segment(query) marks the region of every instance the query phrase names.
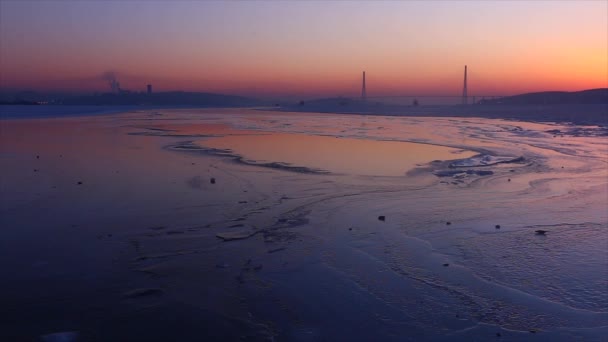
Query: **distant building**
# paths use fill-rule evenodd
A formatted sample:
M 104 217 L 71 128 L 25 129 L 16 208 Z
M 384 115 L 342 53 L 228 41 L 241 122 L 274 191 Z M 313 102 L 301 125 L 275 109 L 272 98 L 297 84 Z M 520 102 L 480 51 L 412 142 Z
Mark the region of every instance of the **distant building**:
M 147 94 L 151 94 L 152 92 L 152 86 L 153 85 L 149 84 L 147 86 Z

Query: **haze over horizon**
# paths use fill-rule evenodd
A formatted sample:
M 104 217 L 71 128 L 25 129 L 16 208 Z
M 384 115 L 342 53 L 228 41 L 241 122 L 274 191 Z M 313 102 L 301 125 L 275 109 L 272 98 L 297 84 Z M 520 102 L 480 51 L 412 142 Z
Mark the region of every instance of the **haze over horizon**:
M 0 8 L 0 89 L 17 89 L 102 92 L 109 89 L 102 75 L 108 71 L 115 72 L 124 89 L 143 91 L 150 82 L 156 91 L 176 90 L 218 92 L 254 96 L 353 96 L 359 94 L 361 71 L 367 71 L 368 96 L 395 95 L 457 95 L 461 92 L 463 65 L 468 65 L 469 95 L 503 95 L 550 90 L 572 91 L 608 87 L 608 1 L 514 2 L 226 2 L 73 2 L 1 1 Z

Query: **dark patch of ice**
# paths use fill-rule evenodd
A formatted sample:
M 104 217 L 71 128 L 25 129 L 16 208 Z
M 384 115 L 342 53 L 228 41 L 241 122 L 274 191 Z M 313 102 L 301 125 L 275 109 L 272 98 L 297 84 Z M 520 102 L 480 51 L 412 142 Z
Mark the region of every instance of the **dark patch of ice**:
M 261 231 L 257 231 L 247 230 L 246 231 L 224 232 L 217 233 L 216 236 L 224 241 L 230 241 L 234 240 L 245 239 L 255 235 L 256 234 Z
M 75 331 L 68 331 L 66 332 L 58 332 L 45 335 L 41 336 L 41 340 L 44 342 L 67 342 L 78 341 L 79 335 L 79 333 Z
M 589 126 L 574 126 L 564 131 L 556 129 L 544 131 L 547 133 L 553 134 L 556 136 L 561 136 L 584 137 L 595 137 L 608 136 L 608 126 L 587 127 Z
M 163 290 L 159 288 L 141 288 L 139 289 L 135 289 L 127 292 L 122 295 L 126 298 L 135 298 L 153 296 L 157 296 L 163 294 Z
M 254 166 L 258 166 L 295 172 L 313 174 L 330 174 L 330 172 L 325 170 L 306 167 L 304 166 L 295 166 L 287 163 L 279 162 L 261 162 L 246 159 L 242 156 L 235 153 L 229 149 L 217 149 L 198 146 L 191 142 L 187 142 L 172 146 L 169 149 L 188 151 L 195 151 L 207 154 L 234 158 L 235 161 L 242 164 Z
M 285 250 L 287 248 L 283 247 L 278 248 L 269 250 L 268 249 L 268 253 L 274 253 Z

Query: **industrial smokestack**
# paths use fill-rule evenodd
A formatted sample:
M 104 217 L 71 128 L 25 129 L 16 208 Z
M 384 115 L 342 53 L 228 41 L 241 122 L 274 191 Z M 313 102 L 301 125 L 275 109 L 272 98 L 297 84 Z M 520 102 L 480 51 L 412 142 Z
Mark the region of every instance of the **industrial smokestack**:
M 153 85 L 149 84 L 147 86 L 147 94 L 152 94 L 152 86 Z
M 109 72 L 104 72 L 102 75 L 102 79 L 108 82 L 109 85 L 112 93 L 119 93 L 120 91 L 120 84 L 117 80 L 116 76 L 114 72 L 108 71 Z
M 120 83 L 118 81 L 114 80 L 113 83 L 112 88 L 113 92 L 120 93 Z

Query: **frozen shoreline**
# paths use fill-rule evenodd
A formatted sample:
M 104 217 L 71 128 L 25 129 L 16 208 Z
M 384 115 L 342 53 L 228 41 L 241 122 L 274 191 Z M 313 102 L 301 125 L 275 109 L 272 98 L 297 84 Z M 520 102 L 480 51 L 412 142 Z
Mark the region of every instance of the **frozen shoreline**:
M 375 104 L 371 103 L 362 105 L 356 103 L 352 106 L 343 106 L 331 103 L 313 103 L 300 106 L 295 105 L 277 109 L 277 111 L 294 112 L 328 113 L 366 115 L 407 116 L 432 117 L 449 117 L 503 119 L 533 122 L 556 122 L 571 123 L 575 125 L 589 125 L 608 126 L 608 104 L 570 105 L 453 105 L 435 106 L 431 105 L 414 107 L 410 106 L 383 104 Z
M 602 285 L 606 267 L 606 177 L 605 136 L 561 134 L 572 126 L 480 119 L 327 115 L 214 109 L 139 111 L 107 116 L 4 121 L 0 158 L 4 172 L 2 209 L 1 241 L 9 242 L 0 249 L 0 266 L 13 276 L 2 285 L 0 300 L 12 314 L 0 335 L 9 339 L 31 339 L 61 331 L 77 331 L 82 338 L 94 337 L 108 340 L 183 339 L 190 336 L 212 339 L 307 339 L 493 339 L 498 333 L 511 340 L 570 340 L 581 336 L 596 341 L 607 331 L 608 307 Z M 234 151 L 212 155 L 188 148 L 184 141 L 278 133 L 282 135 L 306 135 L 366 141 L 407 141 L 452 147 L 454 153 L 397 177 L 362 176 L 355 174 L 316 174 L 233 162 Z M 471 150 L 490 152 L 493 157 L 460 158 L 467 145 Z M 272 153 L 264 159 L 281 163 L 281 155 Z M 288 140 L 277 140 L 272 146 L 289 148 Z M 170 146 L 186 146 L 185 151 L 173 151 Z M 543 236 L 533 233 L 540 228 L 549 232 Z M 391 153 L 381 158 L 398 158 L 399 154 Z M 441 177 L 436 172 L 454 172 Z
M 265 111 L 338 114 L 361 115 L 439 117 L 482 118 L 516 120 L 531 122 L 553 122 L 570 123 L 574 125 L 587 125 L 608 126 L 608 104 L 567 105 L 426 105 L 415 107 L 410 106 L 372 103 L 361 105 L 356 103 L 352 106 L 345 106 L 322 102 L 302 105 L 287 105 L 279 107 L 264 107 L 242 108 L 243 110 L 254 109 Z M 194 111 L 214 108 L 190 106 L 80 106 L 54 105 L 26 106 L 4 105 L 0 107 L 0 119 L 20 119 L 54 117 L 100 115 L 118 113 L 129 111 L 149 111 L 177 109 Z M 219 110 L 231 107 L 215 107 Z

